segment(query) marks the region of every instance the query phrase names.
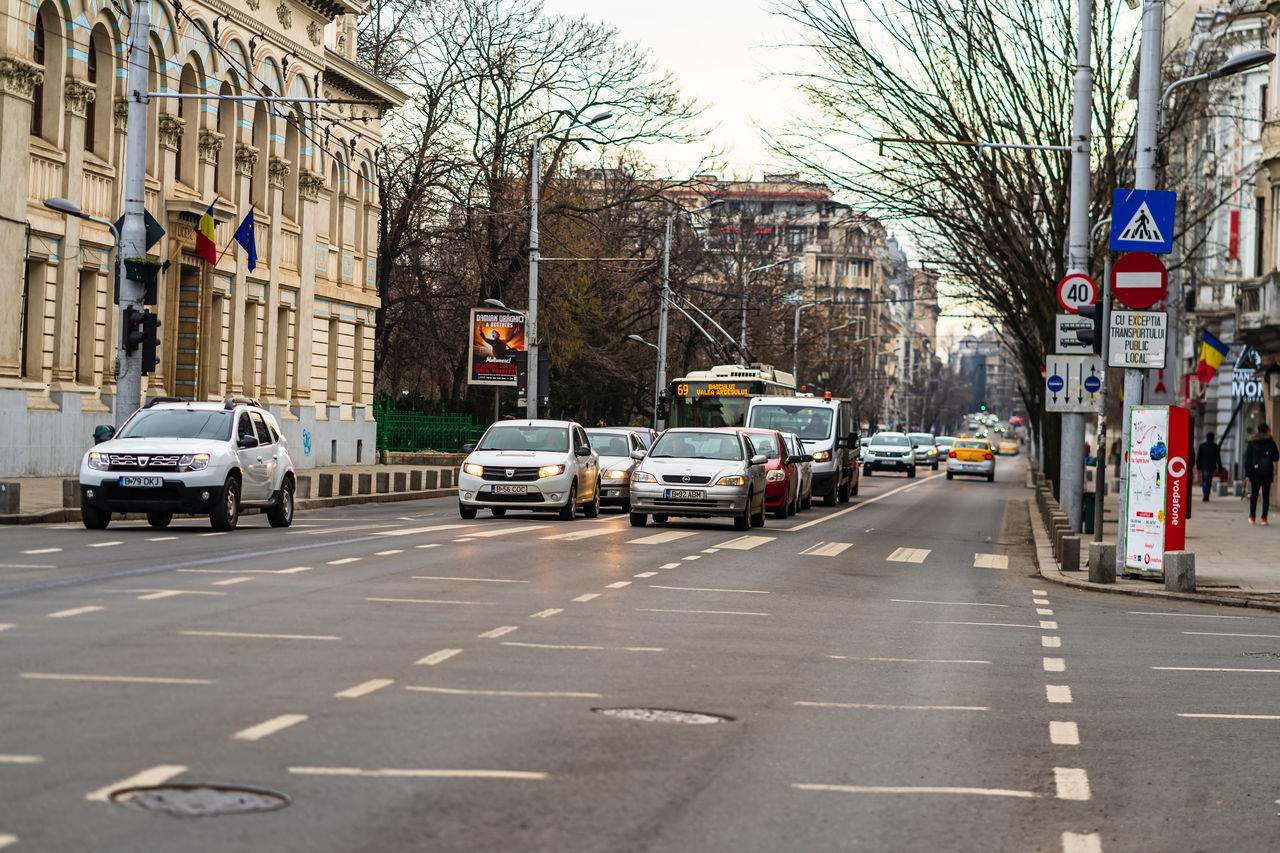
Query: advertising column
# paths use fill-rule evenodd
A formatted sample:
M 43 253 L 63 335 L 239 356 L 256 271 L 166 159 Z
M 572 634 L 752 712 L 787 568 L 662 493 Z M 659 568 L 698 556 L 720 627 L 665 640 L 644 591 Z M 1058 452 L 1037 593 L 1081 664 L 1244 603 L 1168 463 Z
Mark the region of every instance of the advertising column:
M 1188 410 L 1180 407 L 1140 406 L 1131 409 L 1128 436 L 1127 512 L 1124 521 L 1124 566 L 1135 573 L 1163 576 L 1163 558 L 1166 550 L 1182 550 L 1185 544 L 1185 518 L 1188 482 Z

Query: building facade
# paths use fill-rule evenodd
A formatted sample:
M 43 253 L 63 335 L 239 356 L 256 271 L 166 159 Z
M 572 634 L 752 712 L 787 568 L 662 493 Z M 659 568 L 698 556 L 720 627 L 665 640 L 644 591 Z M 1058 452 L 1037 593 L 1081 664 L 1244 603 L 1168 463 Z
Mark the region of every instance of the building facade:
M 356 18 L 363 10 L 362 0 L 282 0 L 274 7 L 259 0 L 199 0 L 186 5 L 153 3 L 148 73 L 150 92 L 234 96 L 255 95 L 362 100 L 363 104 L 315 104 L 151 97 L 146 118 L 146 209 L 165 232 L 148 256 L 168 264 L 157 285 L 154 310 L 161 319 L 159 365 L 144 381 L 144 394 L 211 400 L 239 394 L 258 398 L 278 416 L 299 467 L 373 460 L 377 433 L 371 410 L 379 200 L 375 169 L 383 108 L 402 104 L 405 96 L 355 65 Z M 111 422 L 120 321 L 112 270 L 114 240 L 108 228 L 45 208 L 44 199 L 66 197 L 91 216 L 117 221 L 124 209 L 124 154 L 127 135 L 127 6 L 96 0 L 5 2 L 8 21 L 0 71 L 0 298 L 12 310 L 0 313 L 0 477 L 73 473 L 96 425 Z M 208 209 L 216 220 L 217 263 L 210 264 L 195 253 L 194 226 Z M 254 214 L 257 260 L 254 270 L 232 236 L 250 210 Z

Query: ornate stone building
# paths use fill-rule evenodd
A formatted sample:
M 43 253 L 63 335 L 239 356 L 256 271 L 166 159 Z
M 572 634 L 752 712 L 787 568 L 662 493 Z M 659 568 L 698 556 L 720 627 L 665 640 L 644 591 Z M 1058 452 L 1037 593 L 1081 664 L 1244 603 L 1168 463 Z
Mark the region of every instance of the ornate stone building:
M 374 164 L 381 141 L 380 106 L 152 98 L 148 107 L 146 209 L 166 231 L 149 255 L 170 264 L 158 284 L 155 310 L 162 320 L 160 365 L 144 381 L 144 392 L 208 400 L 236 394 L 257 397 L 277 414 L 299 467 L 373 460 L 376 435 L 370 408 L 379 202 Z M 96 425 L 110 422 L 120 318 L 109 264 L 114 240 L 108 228 L 48 210 L 42 200 L 64 196 L 95 217 L 116 221 L 123 211 L 128 5 L 102 0 L 4 0 L 8 24 L 0 51 L 0 306 L 0 477 L 73 473 Z M 398 107 L 405 95 L 354 65 L 355 25 L 363 0 L 282 0 L 275 6 L 256 0 L 199 0 L 189 3 L 152 3 L 152 36 L 147 61 L 152 92 L 367 99 Z M 211 265 L 194 253 L 193 225 L 212 202 L 219 259 Z M 257 261 L 254 271 L 231 235 L 251 208 L 255 212 Z

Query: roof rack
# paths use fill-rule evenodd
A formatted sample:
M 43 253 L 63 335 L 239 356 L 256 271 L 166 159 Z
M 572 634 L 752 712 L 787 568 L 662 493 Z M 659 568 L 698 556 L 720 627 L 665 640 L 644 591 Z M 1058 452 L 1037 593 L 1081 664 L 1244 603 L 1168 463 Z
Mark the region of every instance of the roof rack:
M 142 408 L 146 409 L 161 403 L 176 403 L 191 402 L 185 398 L 170 396 L 157 396 L 149 398 Z
M 247 405 L 261 408 L 261 405 L 257 399 L 239 396 L 227 397 L 224 403 L 224 410 L 230 410 L 239 405 Z

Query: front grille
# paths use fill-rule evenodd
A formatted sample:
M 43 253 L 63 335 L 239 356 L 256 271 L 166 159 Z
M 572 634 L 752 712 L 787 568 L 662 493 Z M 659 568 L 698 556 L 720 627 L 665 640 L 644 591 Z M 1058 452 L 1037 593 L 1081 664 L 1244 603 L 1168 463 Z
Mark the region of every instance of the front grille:
M 477 492 L 476 497 L 477 502 L 492 503 L 539 503 L 544 502 L 544 496 L 539 492 L 532 492 L 525 495 L 507 494 L 499 494 L 488 492 Z
M 109 454 L 109 470 L 116 471 L 136 471 L 140 470 L 157 471 L 175 471 L 179 470 L 180 455 L 176 454 L 157 455 L 145 454 Z
M 482 477 L 486 480 L 508 482 L 535 481 L 539 479 L 538 475 L 539 467 L 514 467 L 510 468 L 495 466 L 483 466 L 482 471 Z M 507 471 L 513 472 L 509 477 Z
M 673 475 L 669 476 L 663 476 L 662 480 L 665 484 L 674 485 L 704 485 L 711 482 L 711 477 L 707 476 L 683 475 Z
M 732 506 L 732 502 L 727 500 L 689 499 L 659 498 L 653 498 L 652 503 L 657 506 L 677 507 L 711 509 L 728 508 Z

